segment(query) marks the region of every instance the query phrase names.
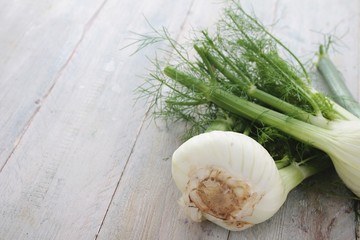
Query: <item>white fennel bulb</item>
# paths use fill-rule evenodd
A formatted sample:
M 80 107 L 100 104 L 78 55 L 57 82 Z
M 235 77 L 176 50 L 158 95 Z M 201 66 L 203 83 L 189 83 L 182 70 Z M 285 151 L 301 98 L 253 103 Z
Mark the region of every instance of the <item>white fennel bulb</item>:
M 262 222 L 273 216 L 283 204 L 290 189 L 282 180 L 274 161 L 268 152 L 261 145 L 251 138 L 240 133 L 219 131 L 212 131 L 195 136 L 184 143 L 174 152 L 172 160 L 172 173 L 174 181 L 182 193 L 179 203 L 184 207 L 186 213 L 192 220 L 197 222 L 207 219 L 227 229 L 237 231 L 245 229 Z
M 360 197 L 360 120 L 353 120 L 351 121 L 335 121 L 331 123 L 330 130 L 326 132 L 326 135 L 322 135 L 318 141 L 317 139 L 317 145 L 327 153 L 331 158 L 337 173 L 344 183 L 356 196 Z

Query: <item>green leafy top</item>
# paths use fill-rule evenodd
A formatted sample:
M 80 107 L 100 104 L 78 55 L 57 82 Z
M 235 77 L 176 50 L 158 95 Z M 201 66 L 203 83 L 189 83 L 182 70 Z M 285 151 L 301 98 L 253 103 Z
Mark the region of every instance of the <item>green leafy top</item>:
M 261 121 L 253 121 L 247 120 L 221 108 L 210 101 L 206 93 L 220 89 L 242 98 L 266 107 L 270 109 L 274 109 L 294 118 L 317 125 L 326 126 L 328 121 L 338 117 L 331 102 L 323 95 L 313 90 L 310 85 L 311 80 L 304 66 L 300 61 L 289 49 L 270 33 L 266 29 L 262 24 L 243 10 L 239 4 L 235 3 L 225 10 L 223 17 L 218 23 L 215 34 L 211 35 L 208 31 L 202 31 L 194 35 L 194 39 L 185 44 L 179 43 L 171 37 L 166 28 L 159 31 L 155 30 L 154 40 L 147 36 L 140 44 L 141 48 L 149 43 L 156 42 L 160 39 L 166 40 L 171 50 L 165 50 L 171 57 L 171 63 L 156 58 L 153 62 L 155 67 L 147 81 L 139 90 L 145 97 L 151 97 L 154 111 L 153 116 L 167 119 L 173 121 L 184 121 L 189 123 L 188 133 L 184 137 L 188 138 L 203 132 L 220 119 L 231 120 L 230 130 L 245 133 L 261 143 L 270 153 L 277 160 L 287 163 L 293 161 L 304 162 L 314 157 L 327 158 L 322 152 L 296 140 L 276 129 L 262 124 Z M 184 86 L 174 79 L 164 74 L 162 67 L 169 64 L 175 66 L 179 70 L 196 79 L 207 86 L 209 90 L 200 92 L 194 87 Z

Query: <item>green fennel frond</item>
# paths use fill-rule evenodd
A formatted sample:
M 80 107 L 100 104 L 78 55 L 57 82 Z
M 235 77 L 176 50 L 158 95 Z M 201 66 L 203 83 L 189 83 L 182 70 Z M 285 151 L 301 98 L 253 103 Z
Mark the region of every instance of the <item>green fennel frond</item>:
M 167 47 L 162 50 L 166 57 L 153 62 L 155 69 L 141 88 L 142 95 L 149 97 L 154 116 L 173 121 L 179 121 L 187 123 L 187 131 L 184 135 L 186 139 L 206 131 L 212 124 L 222 118 L 231 118 L 233 123 L 231 130 L 245 133 L 263 145 L 278 162 L 282 166 L 295 161 L 301 163 L 313 155 L 328 157 L 324 153 L 287 135 L 273 127 L 266 126 L 258 119 L 251 121 L 237 115 L 213 102 L 212 96 L 223 93 L 228 93 L 239 98 L 285 114 L 289 119 L 293 118 L 316 125 L 326 126 L 328 120 L 336 117 L 330 101 L 325 97 L 313 91 L 310 85 L 310 78 L 304 66 L 289 49 L 270 33 L 253 17 L 244 12 L 240 5 L 236 4 L 226 9 L 223 19 L 219 21 L 214 34 L 206 30 L 199 32 L 189 41 L 182 43 L 171 37 L 170 33 L 164 28 L 156 32 L 155 43 L 162 39 L 167 43 Z M 152 42 L 151 37 L 145 37 L 140 47 Z M 162 67 L 171 65 L 167 72 Z

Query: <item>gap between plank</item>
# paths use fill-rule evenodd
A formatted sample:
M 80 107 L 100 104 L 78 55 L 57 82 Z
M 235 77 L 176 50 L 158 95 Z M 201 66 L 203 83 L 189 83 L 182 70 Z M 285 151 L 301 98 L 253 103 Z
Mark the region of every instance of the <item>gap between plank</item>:
M 137 132 L 134 142 L 132 145 L 131 149 L 119 178 L 114 190 L 114 191 L 110 199 L 110 201 L 104 215 L 98 230 L 96 234 L 95 235 L 95 239 L 93 240 L 97 240 L 99 236 L 103 226 L 105 222 L 105 220 L 108 214 L 115 197 L 116 193 L 118 189 L 123 176 L 127 168 L 129 162 L 136 146 L 139 137 L 141 133 L 145 123 L 148 118 L 149 114 L 152 109 L 151 103 L 145 112 L 144 116 L 142 120 L 138 131 Z M 185 18 L 180 27 L 179 33 L 177 35 L 175 39 L 176 41 L 179 39 L 183 32 L 188 19 L 194 4 L 195 0 L 192 0 L 189 7 L 188 11 L 186 13 Z
M 115 195 L 119 186 L 123 176 L 127 168 L 127 166 L 133 153 L 136 146 L 137 141 L 143 128 L 149 113 L 152 108 L 149 106 L 145 113 L 145 114 L 142 120 L 139 128 L 136 134 L 135 139 L 133 143 L 129 154 L 127 158 L 124 166 L 116 185 L 107 208 L 104 215 L 98 230 L 96 234 L 95 235 L 95 240 L 99 238 L 98 237 L 103 226 L 106 218 L 110 209 L 112 203 L 115 197 Z
M 65 63 L 62 65 L 57 74 L 55 78 L 53 83 L 49 89 L 44 95 L 41 102 L 40 103 L 46 100 L 46 99 L 50 94 L 66 68 L 73 58 L 79 47 L 83 41 L 87 33 L 103 8 L 108 0 L 104 0 L 95 12 L 86 23 L 83 30 L 79 40 L 78 41 L 75 46 Z
M 49 96 L 68 65 L 73 58 L 76 52 L 83 41 L 87 33 L 91 27 L 93 23 L 105 5 L 108 0 L 104 0 L 94 13 L 86 23 L 79 39 L 74 48 L 65 62 L 60 68 L 57 73 L 51 86 L 50 87 L 41 98 L 36 103 L 38 106 L 32 114 L 28 121 L 26 123 L 18 138 L 17 138 L 15 142 L 12 150 L 2 166 L 0 168 L 0 173 L 2 172 L 5 167 L 16 150 L 33 121 L 35 117 L 38 113 L 42 107 L 42 103 L 46 101 L 47 97 Z
M 12 156 L 20 143 L 25 134 L 27 130 L 31 124 L 33 120 L 39 111 L 41 107 L 39 106 L 38 106 L 33 113 L 29 119 L 26 123 L 18 138 L 15 141 L 14 146 L 8 157 L 6 159 L 4 163 L 1 167 L 0 169 L 0 173 L 2 172 L 6 165 L 9 161 Z

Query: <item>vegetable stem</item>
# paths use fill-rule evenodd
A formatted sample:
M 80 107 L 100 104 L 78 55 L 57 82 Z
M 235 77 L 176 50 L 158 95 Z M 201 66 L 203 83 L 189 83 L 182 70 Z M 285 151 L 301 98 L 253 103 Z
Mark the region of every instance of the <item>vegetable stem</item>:
M 334 64 L 329 57 L 322 44 L 319 51 L 319 59 L 317 65 L 319 71 L 323 76 L 326 82 L 329 87 L 332 94 L 332 99 L 340 105 L 351 112 L 358 117 L 360 117 L 360 106 L 347 87 L 343 76 L 338 70 Z
M 275 162 L 277 169 L 281 169 L 286 167 L 290 165 L 291 162 L 289 156 L 285 155 L 282 159 L 275 161 Z
M 210 64 L 221 72 L 226 78 L 239 87 L 239 89 L 247 93 L 250 97 L 254 97 L 262 102 L 271 106 L 295 118 L 303 121 L 308 122 L 321 127 L 326 127 L 328 121 L 321 115 L 317 115 L 315 116 L 289 103 L 270 94 L 259 89 L 253 84 L 251 82 L 246 75 L 242 73 L 225 57 L 221 55 L 224 60 L 239 76 L 239 77 L 236 76 L 230 71 L 221 63 L 209 52 L 195 45 L 196 50 L 202 59 L 205 63 Z M 210 80 L 214 77 L 212 76 Z
M 201 93 L 206 98 L 221 108 L 251 120 L 257 120 L 274 127 L 294 137 L 303 142 L 308 143 L 316 147 L 323 147 L 324 143 L 323 139 L 326 139 L 327 130 L 296 119 L 254 103 L 238 97 L 226 91 L 219 88 L 214 89 L 205 83 L 198 79 L 173 67 L 169 66 L 164 69 L 164 74 L 188 88 Z M 318 134 L 314 134 L 315 131 Z
M 279 172 L 286 190 L 289 192 L 297 186 L 304 180 L 307 178 L 312 176 L 326 169 L 331 166 L 331 162 L 330 161 L 319 158 L 320 159 L 315 159 L 304 164 L 300 164 L 293 161 L 290 165 L 280 169 L 279 168 Z
M 234 1 L 233 2 L 242 13 L 243 14 L 254 23 L 264 32 L 288 53 L 293 57 L 300 67 L 306 79 L 309 79 L 309 76 L 304 66 L 295 54 L 286 46 L 277 38 L 272 34 L 259 22 L 252 16 L 247 13 L 239 4 L 238 2 Z
M 298 77 L 293 75 L 288 75 L 288 73 L 275 61 L 262 51 L 249 35 L 247 34 L 242 25 L 239 24 L 233 15 L 229 15 L 229 16 L 237 30 L 243 35 L 252 47 L 254 49 L 253 52 L 259 59 L 265 61 L 265 64 L 268 64 L 272 66 L 274 70 L 278 71 L 282 76 L 290 82 L 294 83 L 293 85 L 298 93 L 302 94 L 303 97 L 306 98 L 309 103 L 313 108 L 314 112 L 317 114 L 321 112 L 317 102 L 312 99 L 311 93 L 308 92 L 297 83 L 302 80 Z M 264 33 L 277 42 L 281 46 L 289 53 L 294 57 L 295 55 L 278 40 L 266 30 L 253 18 L 247 14 L 244 15 L 248 18 L 259 27 L 264 31 Z M 306 76 L 307 78 L 307 74 L 301 63 L 300 65 Z M 295 56 L 296 61 L 300 62 Z M 245 12 L 241 9 L 243 13 Z

